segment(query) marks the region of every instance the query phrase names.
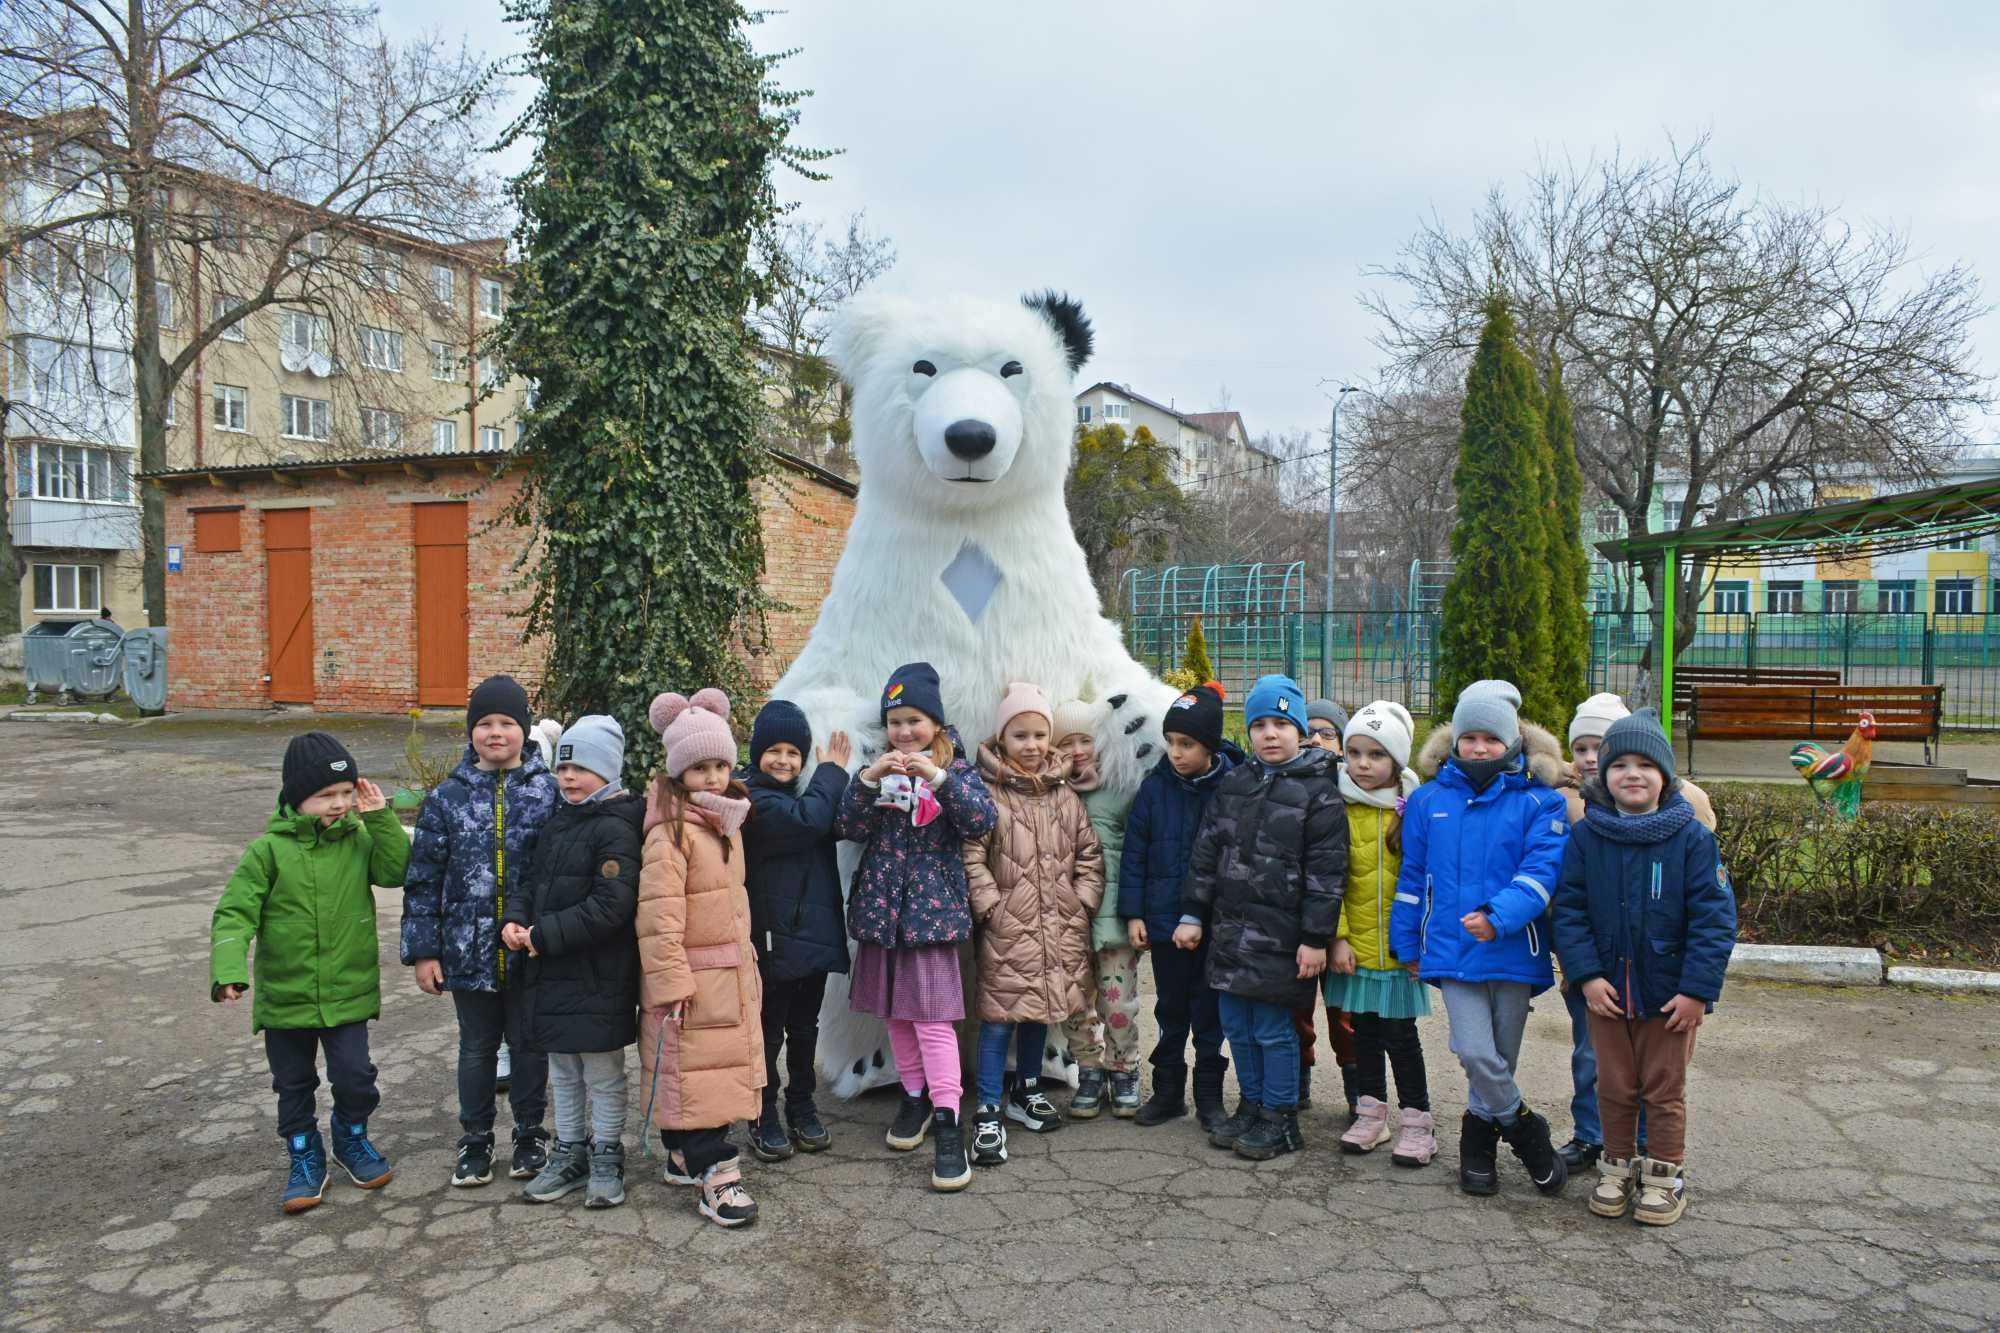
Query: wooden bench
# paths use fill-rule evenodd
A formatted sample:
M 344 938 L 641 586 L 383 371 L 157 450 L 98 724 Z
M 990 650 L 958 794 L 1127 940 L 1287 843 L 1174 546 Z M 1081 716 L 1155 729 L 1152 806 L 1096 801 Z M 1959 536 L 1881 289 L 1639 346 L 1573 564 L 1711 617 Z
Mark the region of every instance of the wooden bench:
M 1698 685 L 1758 686 L 1762 685 L 1819 687 L 1841 685 L 1841 673 L 1836 669 L 1792 668 L 1750 668 L 1740 665 L 1675 665 L 1675 710 L 1677 716 L 1686 716 L 1690 707 L 1692 688 Z
M 1694 685 L 1692 689 L 1688 713 L 1689 773 L 1694 772 L 1694 743 L 1697 738 L 1730 739 L 1810 740 L 1843 744 L 1853 732 L 1863 710 L 1874 714 L 1877 740 L 1922 741 L 1927 765 L 1940 741 L 1943 685 Z

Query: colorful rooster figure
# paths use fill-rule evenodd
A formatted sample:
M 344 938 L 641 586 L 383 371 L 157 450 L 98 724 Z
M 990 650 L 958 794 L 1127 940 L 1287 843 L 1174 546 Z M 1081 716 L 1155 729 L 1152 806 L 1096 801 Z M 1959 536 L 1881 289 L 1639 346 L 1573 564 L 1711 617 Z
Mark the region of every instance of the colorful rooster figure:
M 1859 815 L 1862 784 L 1870 765 L 1876 726 L 1872 712 L 1862 711 L 1854 732 L 1840 750 L 1828 751 L 1811 742 L 1801 742 L 1790 751 L 1790 761 L 1820 799 L 1830 805 L 1842 820 L 1852 820 Z

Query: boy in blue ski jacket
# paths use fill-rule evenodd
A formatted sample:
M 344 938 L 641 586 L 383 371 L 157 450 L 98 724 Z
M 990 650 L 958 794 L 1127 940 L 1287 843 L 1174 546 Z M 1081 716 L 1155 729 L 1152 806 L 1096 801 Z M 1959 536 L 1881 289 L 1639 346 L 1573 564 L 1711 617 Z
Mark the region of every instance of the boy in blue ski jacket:
M 1391 920 L 1391 947 L 1396 957 L 1420 959 L 1419 977 L 1439 988 L 1447 1011 L 1453 1049 L 1466 1073 L 1469 1097 L 1460 1132 L 1460 1186 L 1468 1195 L 1497 1193 L 1497 1144 L 1503 1137 L 1545 1195 L 1561 1193 L 1568 1169 L 1551 1142 L 1548 1121 L 1525 1105 L 1514 1077 L 1531 997 L 1554 984 L 1547 914 L 1569 833 L 1564 796 L 1529 772 L 1523 753 L 1518 691 L 1509 681 L 1481 680 L 1467 686 L 1456 703 L 1450 729 L 1451 751 L 1435 777 L 1407 799 L 1403 822 L 1403 858 Z

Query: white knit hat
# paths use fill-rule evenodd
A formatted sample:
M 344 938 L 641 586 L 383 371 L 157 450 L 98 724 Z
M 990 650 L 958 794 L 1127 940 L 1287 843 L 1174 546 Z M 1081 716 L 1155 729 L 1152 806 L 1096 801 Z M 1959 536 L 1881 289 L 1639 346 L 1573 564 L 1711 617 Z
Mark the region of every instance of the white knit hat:
M 1606 692 L 1593 695 L 1579 704 L 1568 730 L 1568 739 L 1572 746 L 1581 737 L 1603 737 L 1612 722 L 1630 715 L 1630 711 L 1618 695 Z
M 1402 768 L 1408 766 L 1413 739 L 1413 721 L 1407 709 L 1394 701 L 1376 700 L 1357 711 L 1350 720 L 1343 736 L 1343 743 L 1348 737 L 1363 735 L 1381 745 Z
M 1095 735 L 1103 710 L 1100 704 L 1079 699 L 1072 699 L 1056 705 L 1052 722 L 1055 739 L 1060 740 L 1074 734 Z

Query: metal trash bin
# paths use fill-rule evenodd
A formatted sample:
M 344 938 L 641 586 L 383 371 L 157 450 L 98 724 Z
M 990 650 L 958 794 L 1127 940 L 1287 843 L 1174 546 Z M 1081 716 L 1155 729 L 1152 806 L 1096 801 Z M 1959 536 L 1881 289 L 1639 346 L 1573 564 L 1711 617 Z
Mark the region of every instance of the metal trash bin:
M 167 689 L 167 627 L 150 627 L 129 631 L 121 642 L 123 687 L 135 704 L 142 712 L 155 713 L 164 711 Z
M 117 691 L 123 631 L 110 620 L 93 619 L 77 621 L 41 621 L 23 633 L 26 702 L 35 703 L 42 691 L 54 690 L 65 704 L 75 696 L 104 697 Z

